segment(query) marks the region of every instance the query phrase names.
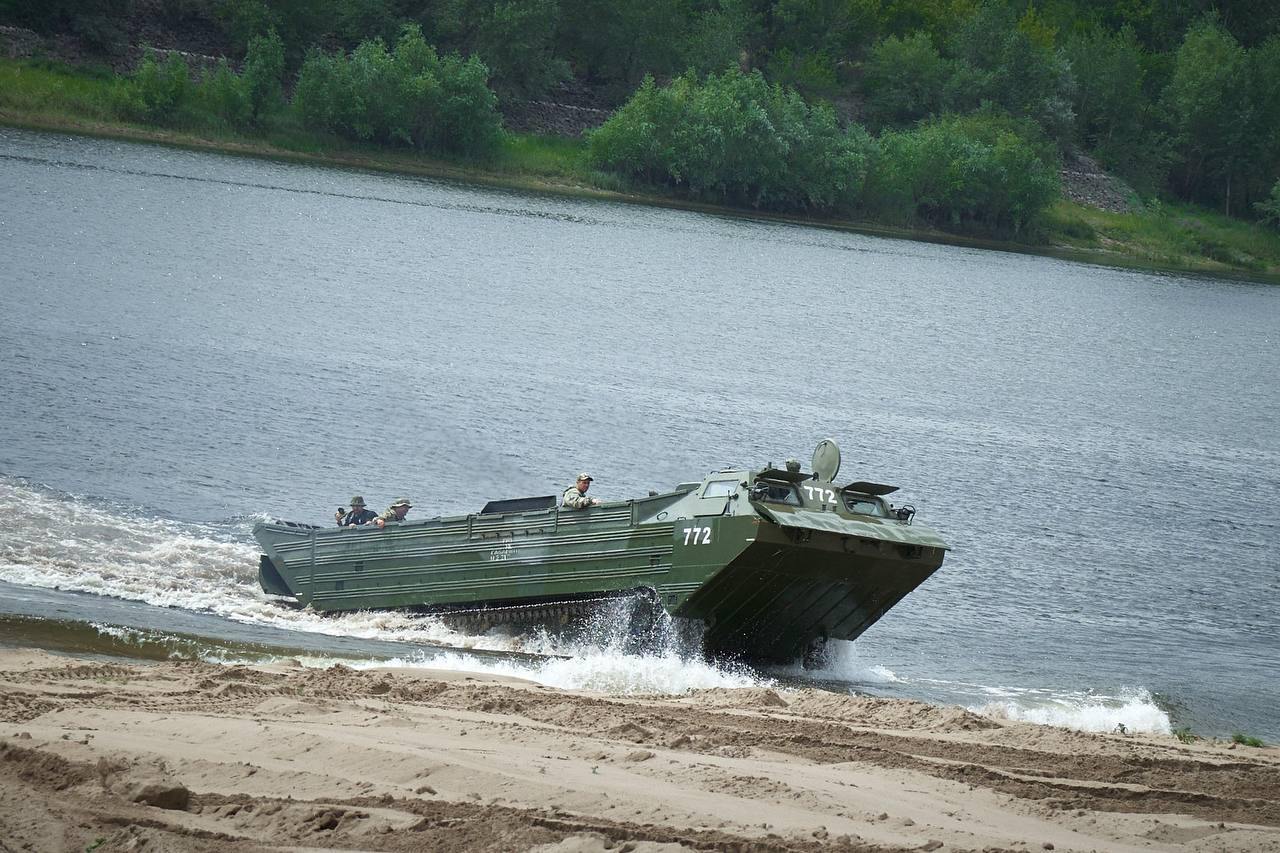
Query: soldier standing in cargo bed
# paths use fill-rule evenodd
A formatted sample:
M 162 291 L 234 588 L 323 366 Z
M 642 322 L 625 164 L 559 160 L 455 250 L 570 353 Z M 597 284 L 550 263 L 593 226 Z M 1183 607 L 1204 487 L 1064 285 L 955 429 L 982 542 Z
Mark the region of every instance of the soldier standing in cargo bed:
M 568 488 L 564 493 L 562 499 L 562 506 L 574 509 L 582 509 L 601 504 L 598 499 L 586 497 L 586 493 L 593 479 L 588 473 L 584 472 L 578 475 L 575 485 Z
M 363 497 L 359 496 L 353 496 L 350 502 L 350 512 L 344 513 L 340 507 L 335 516 L 339 526 L 358 526 L 374 521 L 378 516 L 372 511 L 367 509 Z

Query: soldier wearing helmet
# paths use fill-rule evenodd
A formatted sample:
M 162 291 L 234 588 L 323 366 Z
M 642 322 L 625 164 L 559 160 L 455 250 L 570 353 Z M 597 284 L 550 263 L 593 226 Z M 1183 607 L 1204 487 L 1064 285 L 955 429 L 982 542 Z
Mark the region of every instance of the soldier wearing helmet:
M 574 485 L 566 489 L 562 497 L 562 506 L 573 509 L 583 509 L 601 504 L 598 499 L 587 497 L 586 493 L 593 479 L 588 473 L 582 472 L 578 476 Z

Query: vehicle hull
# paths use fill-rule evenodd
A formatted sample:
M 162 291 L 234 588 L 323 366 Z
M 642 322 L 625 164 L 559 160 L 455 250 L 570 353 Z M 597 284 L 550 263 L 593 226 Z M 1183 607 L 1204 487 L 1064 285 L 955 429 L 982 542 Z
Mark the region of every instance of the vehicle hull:
M 300 605 L 326 612 L 402 608 L 454 611 L 460 608 L 514 608 L 597 597 L 640 589 L 651 590 L 668 613 L 704 623 L 703 648 L 706 654 L 785 662 L 801 657 L 818 639 L 854 639 L 941 565 L 946 546 L 927 529 L 876 521 L 837 520 L 803 510 L 780 511 L 725 497 L 714 502 L 694 499 L 695 491 L 608 504 L 588 510 L 551 509 L 404 522 L 377 527 L 326 529 L 281 522 L 258 524 L 254 532 L 265 553 L 260 568 L 261 585 L 268 593 L 293 596 Z

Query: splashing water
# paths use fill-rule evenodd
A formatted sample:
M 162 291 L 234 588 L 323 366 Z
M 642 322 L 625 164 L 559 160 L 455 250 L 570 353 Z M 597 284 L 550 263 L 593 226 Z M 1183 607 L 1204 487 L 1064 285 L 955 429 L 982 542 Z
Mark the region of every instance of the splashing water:
M 1066 694 L 1032 690 L 1008 690 L 1009 697 L 969 708 L 975 711 L 994 718 L 1037 723 L 1092 732 L 1138 732 L 1169 735 L 1173 730 L 1169 714 L 1158 706 L 1150 692 L 1139 687 L 1120 691 L 1118 696 L 1104 696 L 1086 692 Z
M 770 672 L 795 678 L 844 683 L 852 686 L 894 684 L 903 682 L 893 671 L 881 665 L 869 664 L 859 659 L 854 641 L 830 640 L 826 643 L 824 658 L 819 666 L 806 669 L 800 661 L 781 667 L 770 668 Z
M 588 618 L 569 632 L 512 634 L 497 630 L 470 635 L 429 616 L 390 611 L 324 615 L 288 607 L 261 591 L 256 578 L 258 549 L 251 541 L 252 518 L 235 519 L 223 524 L 192 524 L 157 518 L 135 508 L 124 508 L 52 491 L 17 478 L 0 477 L 0 511 L 10 521 L 0 545 L 0 581 L 35 587 L 83 592 L 214 615 L 244 624 L 339 637 L 452 647 L 459 652 L 410 654 L 343 662 L 359 667 L 392 666 L 463 670 L 525 679 L 557 688 L 591 690 L 615 694 L 680 694 L 699 688 L 775 686 L 779 678 L 795 685 L 815 685 L 840 690 L 869 690 L 962 705 L 993 717 L 1108 732 L 1121 722 L 1131 731 L 1169 733 L 1169 717 L 1141 690 L 1115 697 L 1043 690 L 994 688 L 902 676 L 886 667 L 860 660 L 854 643 L 833 640 L 821 668 L 806 670 L 797 662 L 762 674 L 743 666 L 707 662 L 701 655 L 698 626 L 669 616 L 660 606 L 646 613 L 647 601 L 633 597 L 598 603 Z M 224 662 L 237 660 L 235 653 L 165 640 L 174 654 Z M 478 659 L 466 651 L 533 654 L 545 659 L 535 661 Z M 306 665 L 329 666 L 337 657 L 304 658 Z M 98 630 L 127 640 L 119 628 L 99 624 Z
M 43 489 L 13 478 L 0 478 L 0 508 L 13 522 L 0 547 L 0 580 L 26 586 L 84 592 L 216 615 L 240 623 L 342 637 L 454 647 L 458 649 L 526 653 L 549 658 L 543 662 L 481 660 L 462 654 L 417 655 L 365 661 L 362 666 L 398 665 L 475 671 L 528 679 L 551 686 L 617 693 L 682 693 L 692 689 L 755 685 L 761 678 L 745 668 L 710 664 L 702 659 L 697 632 L 659 607 L 647 612 L 645 599 L 628 598 L 600 602 L 572 633 L 508 634 L 497 628 L 483 634 L 466 634 L 430 616 L 388 611 L 324 615 L 288 607 L 261 591 L 256 578 L 258 550 L 249 540 L 253 517 L 221 525 L 184 524 Z M 100 634 L 137 643 L 144 635 L 133 629 L 97 623 Z M 223 663 L 236 657 L 226 652 L 206 650 L 195 656 Z M 191 645 L 148 635 L 148 641 L 164 640 L 177 654 L 191 654 Z M 333 657 L 306 660 L 316 666 L 333 664 Z M 638 623 L 644 627 L 639 638 L 632 630 Z

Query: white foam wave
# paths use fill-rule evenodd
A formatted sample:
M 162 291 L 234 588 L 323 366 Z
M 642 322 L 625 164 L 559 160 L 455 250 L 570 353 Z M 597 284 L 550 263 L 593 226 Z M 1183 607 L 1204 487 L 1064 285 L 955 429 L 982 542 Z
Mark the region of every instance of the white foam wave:
M 624 695 L 649 694 L 683 694 L 692 690 L 716 687 L 737 688 L 772 685 L 772 680 L 762 678 L 744 669 L 714 666 L 697 659 L 684 658 L 669 654 L 657 656 L 641 656 L 597 653 L 547 661 L 537 666 L 529 678 L 545 685 L 565 689 L 581 689 Z
M 1136 732 L 1168 735 L 1173 731 L 1169 715 L 1155 703 L 1149 691 L 1142 689 L 1125 690 L 1116 696 L 1102 696 L 1091 694 L 1053 694 L 1046 691 L 1005 690 L 1015 696 L 974 706 L 969 709 L 994 718 L 1038 723 L 1090 732 Z
M 894 684 L 903 681 L 890 669 L 880 664 L 870 664 L 860 659 L 854 641 L 829 640 L 826 645 L 826 654 L 821 666 L 806 669 L 800 660 L 786 666 L 771 668 L 770 671 L 782 676 L 800 679 L 846 683 L 852 686 Z
M 28 586 L 83 592 L 208 613 L 246 623 L 339 636 L 467 645 L 466 639 L 432 621 L 401 614 L 356 613 L 331 618 L 283 607 L 279 600 L 262 592 L 256 580 L 258 548 L 247 541 L 249 519 L 236 527 L 187 524 L 142 516 L 71 496 L 52 493 L 9 478 L 0 478 L 0 512 L 10 521 L 0 544 L 0 580 Z
M 470 673 L 522 679 L 558 689 L 581 690 L 618 695 L 682 695 L 697 689 L 775 686 L 772 680 L 734 669 L 722 669 L 700 662 L 672 656 L 619 655 L 604 653 L 571 658 L 536 661 L 504 659 L 483 659 L 456 653 L 445 652 L 383 659 L 341 660 L 342 664 L 354 669 L 403 668 Z M 244 659 L 218 651 L 200 654 L 200 658 L 208 662 L 258 664 L 263 662 L 261 658 Z M 309 668 L 328 668 L 336 662 L 333 658 L 304 656 L 292 659 Z
M 486 661 L 460 654 L 397 661 L 403 665 L 485 672 L 528 679 L 551 686 L 625 694 L 646 693 L 680 694 L 696 688 L 750 686 L 760 681 L 746 670 L 714 667 L 681 647 L 674 631 L 650 654 L 626 653 L 625 604 L 602 604 L 590 629 L 573 640 L 551 635 L 513 636 L 497 630 L 481 635 L 462 634 L 433 618 L 408 613 L 378 611 L 328 615 L 285 607 L 278 599 L 262 592 L 257 582 L 258 547 L 247 542 L 249 519 L 236 530 L 210 525 L 193 525 L 156 519 L 49 492 L 9 478 L 0 478 L 0 513 L 13 520 L 0 544 L 0 580 L 22 585 L 85 592 L 212 614 L 243 623 L 328 635 L 502 652 L 524 652 L 553 657 L 543 662 Z M 320 658 L 313 665 L 331 665 L 335 660 Z M 99 625 L 100 632 L 128 631 Z M 367 666 L 388 666 L 388 661 L 370 661 Z

